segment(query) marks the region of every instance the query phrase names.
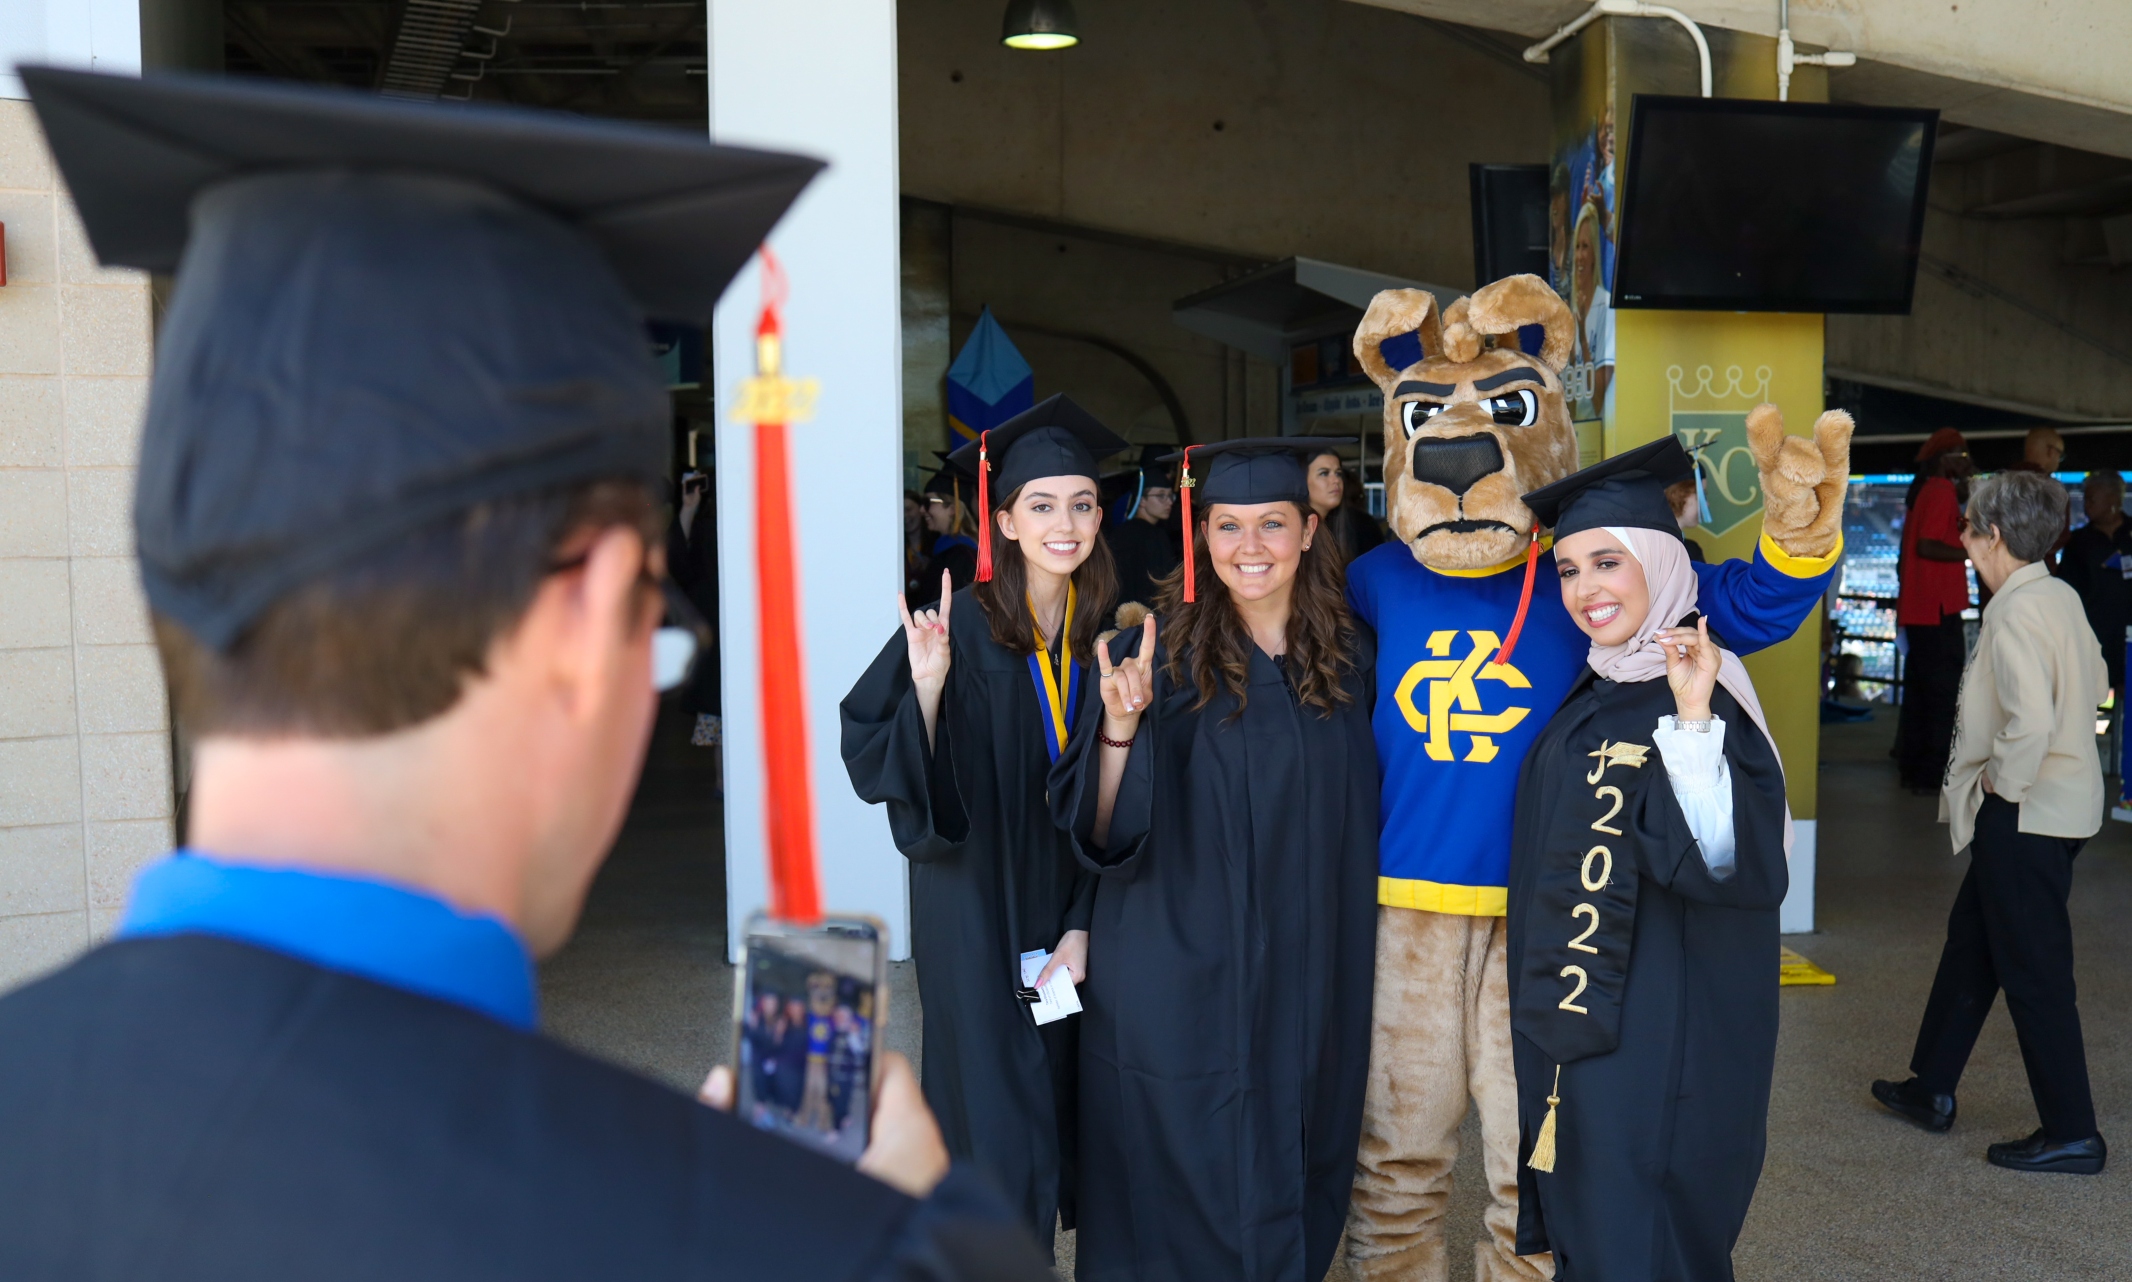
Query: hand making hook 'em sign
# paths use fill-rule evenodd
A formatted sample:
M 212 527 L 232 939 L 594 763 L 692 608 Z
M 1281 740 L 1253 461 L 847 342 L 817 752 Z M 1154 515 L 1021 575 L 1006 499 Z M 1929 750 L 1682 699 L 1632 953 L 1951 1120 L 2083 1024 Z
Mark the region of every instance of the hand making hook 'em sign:
M 1100 667 L 1100 688 L 1106 713 L 1114 728 L 1132 727 L 1152 700 L 1154 686 L 1152 673 L 1156 644 L 1157 620 L 1151 612 L 1143 623 L 1143 632 L 1138 653 L 1114 664 L 1110 652 L 1110 642 L 1100 643 L 1095 647 Z

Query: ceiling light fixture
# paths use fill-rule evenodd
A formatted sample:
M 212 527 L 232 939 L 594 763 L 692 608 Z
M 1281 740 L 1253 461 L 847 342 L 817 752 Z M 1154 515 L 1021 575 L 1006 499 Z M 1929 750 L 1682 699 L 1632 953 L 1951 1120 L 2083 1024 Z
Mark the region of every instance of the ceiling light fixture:
M 1071 47 L 1079 43 L 1077 18 L 1069 0 L 1010 0 L 1004 17 L 1002 42 L 1010 48 L 1025 50 L 1053 50 Z

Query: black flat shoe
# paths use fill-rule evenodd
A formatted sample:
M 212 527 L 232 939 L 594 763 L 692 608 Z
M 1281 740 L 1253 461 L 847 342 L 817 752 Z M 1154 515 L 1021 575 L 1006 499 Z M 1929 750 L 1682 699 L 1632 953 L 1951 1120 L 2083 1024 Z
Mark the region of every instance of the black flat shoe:
M 1950 1129 L 1956 1117 L 1956 1101 L 1951 1094 L 1934 1094 L 1923 1091 L 1915 1077 L 1901 1082 L 1877 1080 L 1872 1083 L 1871 1091 L 1875 1099 L 1896 1114 L 1930 1132 L 1943 1133 Z
M 2099 1174 L 2106 1164 L 2107 1145 L 2099 1134 L 2081 1140 L 2051 1143 L 2040 1128 L 2023 1140 L 1994 1143 L 1987 1148 L 1987 1160 L 1994 1165 L 2015 1171 L 2081 1174 Z

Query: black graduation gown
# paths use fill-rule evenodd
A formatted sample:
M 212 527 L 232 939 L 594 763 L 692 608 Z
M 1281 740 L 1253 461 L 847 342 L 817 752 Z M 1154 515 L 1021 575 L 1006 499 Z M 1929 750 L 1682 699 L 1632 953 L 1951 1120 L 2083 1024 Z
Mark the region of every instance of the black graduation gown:
M 927 555 L 923 558 L 906 602 L 913 608 L 936 605 L 940 594 L 940 579 L 943 569 L 949 573 L 951 590 L 959 592 L 974 582 L 977 558 L 976 544 L 967 536 L 944 535 L 935 538 Z
M 634 1074 L 462 1008 L 222 938 L 185 935 L 112 942 L 47 978 L 0 998 L 0 1279 L 118 1278 L 194 1282 L 579 1282 L 585 1279 L 858 1282 L 1049 1277 L 1033 1244 L 980 1176 L 964 1168 L 922 1202 Z
M 1106 523 L 1103 532 L 1116 564 L 1119 583 L 1118 603 L 1137 602 L 1153 607 L 1157 592 L 1155 581 L 1174 571 L 1181 562 L 1180 553 L 1165 524 L 1153 524 L 1137 519 Z
M 1507 946 L 1521 1130 L 1519 1253 L 1555 1252 L 1557 1282 L 1728 1282 L 1731 1256 L 1762 1166 L 1778 1021 L 1778 910 L 1789 883 L 1783 843 L 1784 785 L 1776 751 L 1726 690 L 1715 690 L 1712 711 L 1726 722 L 1725 754 L 1732 780 L 1737 867 L 1724 882 L 1713 880 L 1671 789 L 1651 731 L 1675 703 L 1664 679 L 1621 685 L 1587 673 L 1544 730 L 1522 768 L 1510 875 Z M 1528 1166 L 1560 1062 L 1556 1169 L 1546 1174 Z M 1618 750 L 1595 780 L 1601 743 L 1649 748 L 1642 766 L 1628 765 Z M 1565 965 L 1585 970 L 1584 989 L 1561 973 Z M 1581 903 L 1591 903 L 1601 917 L 1575 914 Z M 1595 847 L 1611 855 L 1611 880 Z M 1565 999 L 1590 1013 L 1564 1011 Z
M 952 1154 L 974 1156 L 1022 1211 L 1048 1252 L 1056 1216 L 1073 1228 L 1074 1112 L 1077 1017 L 1038 1026 L 1016 996 L 1021 952 L 1054 948 L 1064 931 L 1088 928 L 1095 882 L 1077 866 L 1065 835 L 1052 823 L 1045 792 L 1050 762 L 1030 661 L 995 644 L 980 603 L 969 589 L 955 592 L 950 624 L 952 662 L 939 710 L 935 749 L 929 751 L 900 629 L 840 705 L 843 757 L 857 794 L 868 803 L 886 803 L 893 840 L 910 861 L 912 945 L 923 1008 L 923 1087 Z
M 1083 1281 L 1321 1282 L 1345 1221 L 1354 1174 L 1368 1059 L 1376 913 L 1379 781 L 1371 722 L 1373 646 L 1345 681 L 1353 701 L 1326 718 L 1300 708 L 1275 661 L 1253 648 L 1249 700 L 1241 715 L 1226 692 L 1195 711 L 1196 690 L 1171 683 L 1158 659 L 1155 699 L 1138 730 L 1113 812 L 1108 850 L 1088 840 L 1094 820 L 1101 699 L 1092 697 L 1051 788 L 1062 823 L 1072 825 L 1081 859 L 1100 875 L 1081 1028 L 1081 1214 L 1075 1275 Z M 1120 652 L 1138 652 L 1139 632 L 1120 636 Z

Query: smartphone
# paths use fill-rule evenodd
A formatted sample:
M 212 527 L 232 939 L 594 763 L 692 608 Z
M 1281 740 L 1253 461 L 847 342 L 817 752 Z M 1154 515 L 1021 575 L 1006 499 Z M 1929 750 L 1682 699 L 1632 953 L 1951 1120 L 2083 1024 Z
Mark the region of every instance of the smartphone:
M 854 1164 L 866 1148 L 877 1077 L 877 1060 L 887 1020 L 887 929 L 879 919 L 858 915 L 830 916 L 812 927 L 777 921 L 758 911 L 747 921 L 741 965 L 736 969 L 736 1112 L 751 1124 Z

